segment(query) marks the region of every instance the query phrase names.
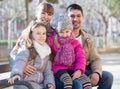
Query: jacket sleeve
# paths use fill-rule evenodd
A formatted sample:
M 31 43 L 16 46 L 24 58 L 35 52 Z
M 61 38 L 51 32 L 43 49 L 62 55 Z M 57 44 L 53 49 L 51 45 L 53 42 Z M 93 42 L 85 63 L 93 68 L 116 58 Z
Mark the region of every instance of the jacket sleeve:
M 85 60 L 85 55 L 84 50 L 80 43 L 76 40 L 75 46 L 76 45 L 74 49 L 75 55 L 75 63 L 74 67 L 76 68 L 74 68 L 76 72 L 76 70 L 81 70 L 82 74 L 85 72 L 86 61 Z
M 13 64 L 16 59 L 15 60 L 15 56 L 16 56 L 18 51 L 23 45 L 23 39 L 24 41 L 22 34 L 17 41 L 16 45 L 14 47 L 10 53 L 8 59 L 11 67 L 13 67 Z
M 48 40 L 48 43 L 50 47 L 52 47 L 54 43 L 54 35 L 50 36 L 49 36 L 47 40 Z
M 12 69 L 11 73 L 11 77 L 17 74 L 21 76 L 23 75 L 23 72 L 27 62 L 29 58 L 29 50 L 25 48 L 26 49 L 21 49 L 23 48 L 19 49 L 18 53 L 16 54 L 15 58 Z
M 90 60 L 89 64 L 92 71 L 93 72 L 98 72 L 102 77 L 102 65 L 100 57 L 97 52 L 95 46 L 94 48 L 94 44 L 91 37 L 89 41 L 88 39 L 89 52 L 89 62 Z
M 50 59 L 47 63 L 46 68 L 44 72 L 44 84 L 46 88 L 46 85 L 50 83 L 54 85 L 55 87 L 55 83 L 53 73 L 51 69 L 51 65 L 52 67 Z

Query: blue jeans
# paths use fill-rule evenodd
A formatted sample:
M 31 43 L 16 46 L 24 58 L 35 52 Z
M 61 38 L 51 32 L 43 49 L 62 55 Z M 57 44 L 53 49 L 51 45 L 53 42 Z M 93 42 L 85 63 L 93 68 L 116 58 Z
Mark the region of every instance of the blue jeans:
M 96 89 L 112 89 L 113 80 L 113 76 L 110 72 L 104 71 L 102 73 L 102 78 L 100 79 L 98 85 L 97 83 L 98 88 Z M 93 72 L 90 70 L 86 70 L 85 74 L 88 76 Z
M 73 88 L 71 89 L 83 89 L 82 86 L 82 85 L 79 80 L 75 79 L 74 81 L 73 79 Z M 55 78 L 56 88 L 57 89 L 64 89 L 64 85 L 60 80 Z

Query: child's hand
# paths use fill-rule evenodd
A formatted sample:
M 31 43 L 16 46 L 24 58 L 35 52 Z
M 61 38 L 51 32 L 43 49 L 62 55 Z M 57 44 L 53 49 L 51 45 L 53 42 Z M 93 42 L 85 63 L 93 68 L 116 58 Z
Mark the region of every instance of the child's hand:
M 52 84 L 50 82 L 47 86 L 47 89 L 55 89 L 55 86 Z
M 17 75 L 13 76 L 13 77 L 8 79 L 8 83 L 13 84 L 14 84 L 15 79 L 16 80 L 20 80 L 20 76 L 18 75 Z
M 74 72 L 73 75 L 72 79 L 74 80 L 75 79 L 80 77 L 81 76 L 81 72 L 82 71 L 78 70 Z

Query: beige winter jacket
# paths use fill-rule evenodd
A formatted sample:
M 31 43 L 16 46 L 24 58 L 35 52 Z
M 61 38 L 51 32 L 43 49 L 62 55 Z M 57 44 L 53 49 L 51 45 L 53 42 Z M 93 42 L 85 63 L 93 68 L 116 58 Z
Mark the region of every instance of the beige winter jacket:
M 87 35 L 89 34 L 84 31 L 84 30 L 80 30 L 82 40 L 82 44 L 85 52 L 86 60 L 87 64 L 86 62 L 86 68 L 92 68 L 90 69 L 94 72 L 98 72 L 101 76 L 102 74 L 102 67 L 101 60 L 94 46 L 94 44 L 91 37 L 89 36 L 91 35 Z M 78 36 L 77 38 L 79 38 Z

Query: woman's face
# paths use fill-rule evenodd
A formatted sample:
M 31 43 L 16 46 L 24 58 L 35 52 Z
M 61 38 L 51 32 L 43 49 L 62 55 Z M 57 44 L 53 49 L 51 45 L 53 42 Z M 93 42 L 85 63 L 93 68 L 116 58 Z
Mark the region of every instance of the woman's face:
M 50 14 L 44 11 L 40 11 L 36 13 L 36 15 L 38 22 L 42 22 L 44 25 L 48 25 L 50 22 L 53 16 L 53 14 Z
M 40 27 L 35 28 L 33 32 L 32 31 L 32 36 L 35 41 L 42 45 L 46 42 L 46 28 L 42 26 L 38 26 Z

